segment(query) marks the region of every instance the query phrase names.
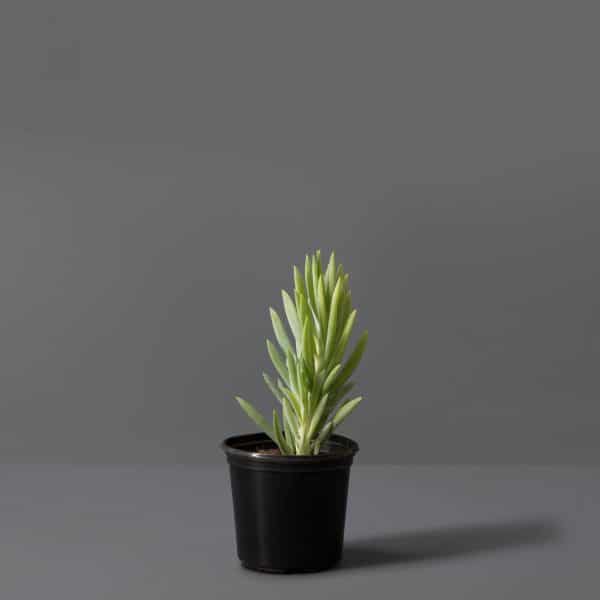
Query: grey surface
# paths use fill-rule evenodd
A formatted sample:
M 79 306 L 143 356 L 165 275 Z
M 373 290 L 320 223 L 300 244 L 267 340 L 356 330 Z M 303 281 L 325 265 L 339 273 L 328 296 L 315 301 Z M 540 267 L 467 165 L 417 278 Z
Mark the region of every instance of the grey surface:
M 597 468 L 403 467 L 355 467 L 352 472 L 345 557 L 340 568 L 319 574 L 295 576 L 263 575 L 241 569 L 235 556 L 231 501 L 226 468 L 201 467 L 42 467 L 32 466 L 1 466 L 0 527 L 0 597 L 15 600 L 79 600 L 193 598 L 219 599 L 322 598 L 394 598 L 466 600 L 597 598 L 599 587 L 597 548 L 600 531 L 600 473 Z
M 291 281 L 291 265 L 315 248 L 334 249 L 352 274 L 360 327 L 369 327 L 372 342 L 359 377 L 366 401 L 345 428 L 361 442 L 365 462 L 600 463 L 599 386 L 600 118 L 598 6 L 579 2 L 199 2 L 7 1 L 0 8 L 0 455 L 2 461 L 74 462 L 207 463 L 222 461 L 216 444 L 226 435 L 252 429 L 231 398 L 238 392 L 267 410 L 270 401 L 259 374 L 268 364 L 263 340 L 269 333 L 267 307 Z

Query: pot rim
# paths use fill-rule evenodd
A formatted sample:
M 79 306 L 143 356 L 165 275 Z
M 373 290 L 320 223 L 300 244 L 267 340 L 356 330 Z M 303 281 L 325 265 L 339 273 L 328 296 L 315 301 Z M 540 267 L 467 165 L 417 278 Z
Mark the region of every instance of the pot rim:
M 335 447 L 336 451 L 317 455 L 272 455 L 249 451 L 242 448 L 246 446 L 253 446 L 258 443 L 265 442 L 275 443 L 264 433 L 245 434 L 228 437 L 222 442 L 220 446 L 227 456 L 229 461 L 242 462 L 247 464 L 252 463 L 259 465 L 281 465 L 290 466 L 294 465 L 319 466 L 347 464 L 352 461 L 354 456 L 359 450 L 359 445 L 353 440 L 345 436 L 335 434 L 331 435 L 328 441 L 324 444 L 324 448 Z

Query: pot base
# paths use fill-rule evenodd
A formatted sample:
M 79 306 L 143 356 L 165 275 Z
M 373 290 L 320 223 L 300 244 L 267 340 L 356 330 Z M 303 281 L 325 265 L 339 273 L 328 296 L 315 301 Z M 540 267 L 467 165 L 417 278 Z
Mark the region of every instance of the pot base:
M 277 569 L 268 567 L 264 567 L 255 565 L 251 565 L 241 560 L 241 566 L 248 570 L 271 574 L 281 575 L 290 574 L 306 574 L 319 572 L 331 569 L 337 566 L 340 562 L 339 560 L 327 565 L 315 568 L 301 569 Z

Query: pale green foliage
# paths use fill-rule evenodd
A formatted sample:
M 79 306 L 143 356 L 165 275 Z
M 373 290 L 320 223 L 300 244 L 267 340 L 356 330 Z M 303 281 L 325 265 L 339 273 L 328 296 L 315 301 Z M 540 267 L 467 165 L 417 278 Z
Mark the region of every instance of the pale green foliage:
M 278 375 L 275 382 L 268 374 L 262 373 L 266 384 L 281 405 L 282 417 L 274 409 L 272 421 L 268 421 L 250 404 L 241 398 L 236 397 L 243 410 L 277 445 L 283 454 L 307 455 L 318 454 L 323 443 L 360 402 L 362 397 L 347 398 L 354 384 L 349 380 L 361 360 L 367 342 L 367 331 L 360 336 L 352 352 L 346 357 L 346 351 L 356 318 L 356 311 L 352 307 L 347 275 L 332 253 L 324 271 L 319 250 L 313 256 L 306 256 L 304 274 L 294 265 L 294 298 L 282 290 L 283 307 L 288 329 L 275 309 L 270 308 L 270 315 L 277 345 L 267 339 L 268 353 Z

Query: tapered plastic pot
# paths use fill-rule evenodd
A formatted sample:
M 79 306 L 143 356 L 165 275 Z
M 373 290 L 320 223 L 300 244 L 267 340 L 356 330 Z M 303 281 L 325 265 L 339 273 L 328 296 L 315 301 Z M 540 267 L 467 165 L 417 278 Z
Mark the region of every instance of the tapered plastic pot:
M 260 450 L 271 449 L 275 446 L 265 434 L 251 434 L 227 438 L 222 444 L 230 469 L 238 557 L 245 568 L 272 573 L 290 573 L 319 571 L 331 568 L 339 562 L 342 556 L 350 467 L 359 448 L 356 442 L 343 436 L 333 435 L 318 456 L 288 456 L 260 453 Z

